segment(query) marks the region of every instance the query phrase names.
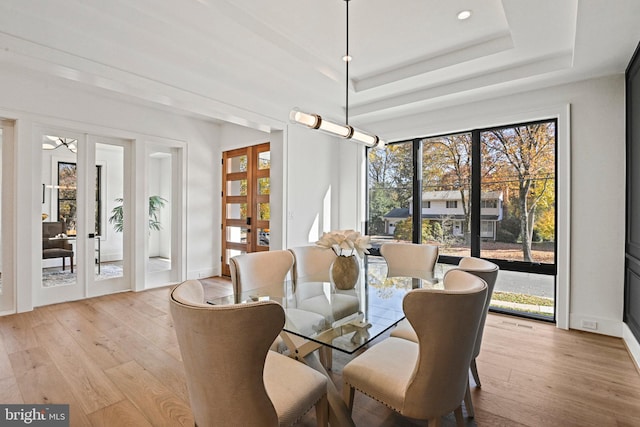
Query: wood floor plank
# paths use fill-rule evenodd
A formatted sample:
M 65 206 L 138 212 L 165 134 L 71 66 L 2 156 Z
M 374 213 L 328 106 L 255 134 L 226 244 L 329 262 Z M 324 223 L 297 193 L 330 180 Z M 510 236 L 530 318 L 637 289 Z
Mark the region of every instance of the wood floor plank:
M 22 398 L 22 397 L 16 378 L 12 375 L 4 378 L 0 380 L 0 401 L 3 404 L 21 404 L 25 403 Z M 10 369 L 9 372 L 13 372 Z
M 140 410 L 153 426 L 193 426 L 194 422 L 188 403 L 179 398 L 152 375 L 146 372 L 137 362 L 133 361 L 105 371 L 114 382 L 118 384 L 129 400 Z
M 13 353 L 9 355 L 15 375 L 24 403 L 33 404 L 69 404 L 70 427 L 90 425 L 85 412 L 70 390 L 70 386 L 52 361 L 45 349 L 41 347 L 31 347 L 31 348 Z
M 91 423 L 92 427 L 111 427 L 115 426 L 122 427 L 153 427 L 140 411 L 130 400 L 123 400 L 112 405 L 92 413 L 88 417 Z
M 106 369 L 126 362 L 132 360 L 132 356 L 130 352 L 113 341 L 84 316 L 85 312 L 76 310 L 76 306 L 72 306 L 64 310 L 59 310 L 56 314 L 57 320 L 82 348 L 85 353 L 90 357 L 92 361 L 102 369 Z
M 188 400 L 188 394 L 184 372 L 184 367 L 180 361 L 164 350 L 164 348 L 146 339 L 138 334 L 130 328 L 124 326 L 108 332 L 108 336 L 114 341 L 118 342 L 134 356 L 134 359 L 140 366 L 173 391 L 177 396 L 186 401 Z M 171 347 L 175 349 L 175 345 Z
M 175 333 L 172 327 L 163 327 L 156 323 L 151 321 L 151 318 L 142 313 L 138 312 L 127 305 L 123 304 L 120 299 L 105 299 L 95 304 L 95 307 L 108 313 L 119 319 L 123 323 L 129 325 L 135 325 L 137 332 L 149 340 L 155 343 L 162 348 L 175 345 Z
M 33 317 L 26 313 L 21 313 L 10 316 L 4 316 L 0 317 L 0 333 L 2 333 L 5 348 L 8 354 L 24 350 L 38 346 L 35 336 L 31 327 L 30 320 Z
M 53 323 L 33 328 L 38 340 L 47 351 L 51 359 L 65 378 L 70 390 L 82 407 L 85 413 L 90 413 L 119 401 L 124 398 L 117 387 L 112 383 L 104 373 L 82 349 L 59 323 Z
M 9 360 L 7 347 L 5 345 L 3 336 L 0 332 L 0 380 L 7 378 L 13 377 L 13 373 L 11 367 L 10 360 Z
M 88 300 L 74 301 L 73 303 L 65 305 L 66 308 L 71 308 L 89 322 L 97 329 L 101 331 L 106 331 L 118 327 L 121 323 L 119 320 L 110 314 L 100 310 L 96 309 L 95 304 L 100 299 Z

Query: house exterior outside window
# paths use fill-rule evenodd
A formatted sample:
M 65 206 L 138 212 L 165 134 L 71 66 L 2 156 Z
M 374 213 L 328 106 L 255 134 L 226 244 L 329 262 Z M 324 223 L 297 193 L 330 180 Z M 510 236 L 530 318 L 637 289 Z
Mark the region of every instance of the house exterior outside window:
M 453 191 L 429 191 L 422 194 L 422 219 L 438 222 L 445 234 L 459 237 L 464 235 L 465 225 L 465 217 L 464 204 L 469 202 L 469 196 L 467 192 Z M 495 240 L 497 231 L 496 222 L 501 221 L 503 217 L 503 193 L 499 191 L 490 191 L 481 193 L 481 239 Z M 391 210 L 383 217 L 385 224 L 385 232 L 392 236 L 398 223 L 411 217 L 412 213 L 409 208 L 398 207 Z M 411 207 L 411 201 L 407 202 Z

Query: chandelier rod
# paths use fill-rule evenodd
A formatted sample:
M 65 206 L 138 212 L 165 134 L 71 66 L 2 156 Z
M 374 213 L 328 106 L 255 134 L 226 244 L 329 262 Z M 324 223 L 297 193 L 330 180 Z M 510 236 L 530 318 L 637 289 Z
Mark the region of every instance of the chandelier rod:
M 345 124 L 349 126 L 349 63 L 351 59 L 349 52 L 349 0 L 345 0 L 346 4 L 346 49 L 345 58 L 346 68 L 345 97 Z

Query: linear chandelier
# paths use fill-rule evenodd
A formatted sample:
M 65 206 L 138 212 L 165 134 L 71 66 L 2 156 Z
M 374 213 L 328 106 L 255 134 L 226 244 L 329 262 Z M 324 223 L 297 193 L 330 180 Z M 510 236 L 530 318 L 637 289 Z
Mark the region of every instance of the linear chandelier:
M 70 138 L 64 138 L 55 136 L 45 135 L 43 141 L 42 145 L 42 149 L 47 150 L 53 150 L 64 146 L 69 149 L 73 153 L 77 153 L 77 140 Z
M 349 63 L 352 58 L 349 54 L 349 4 L 350 0 L 344 0 L 346 5 L 346 52 L 343 58 L 346 64 L 345 105 L 345 124 L 341 124 L 330 121 L 323 118 L 318 114 L 306 113 L 294 108 L 290 114 L 290 120 L 295 123 L 304 125 L 309 128 L 322 131 L 329 134 L 361 143 L 370 148 L 377 147 L 384 147 L 384 142 L 376 135 L 370 134 L 355 128 L 349 125 Z

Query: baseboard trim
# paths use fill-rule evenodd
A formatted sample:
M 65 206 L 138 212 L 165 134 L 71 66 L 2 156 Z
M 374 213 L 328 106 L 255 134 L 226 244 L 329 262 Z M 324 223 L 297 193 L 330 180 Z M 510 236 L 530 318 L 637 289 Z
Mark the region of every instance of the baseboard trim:
M 623 333 L 622 328 L 623 323 L 620 321 L 576 314 L 570 314 L 570 323 L 569 328 L 572 329 L 617 337 L 621 338 Z M 585 324 L 592 324 L 595 322 L 596 326 L 595 329 L 586 326 Z

